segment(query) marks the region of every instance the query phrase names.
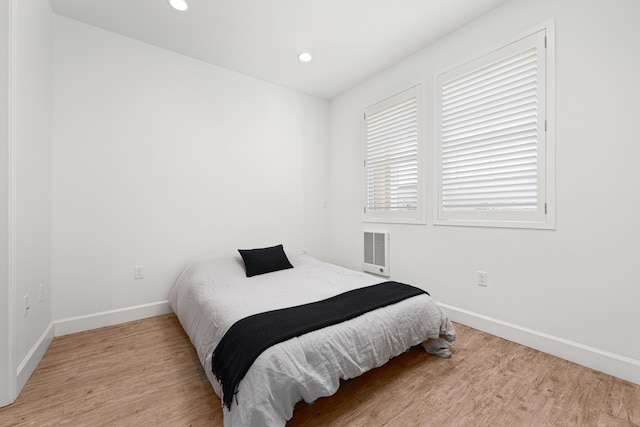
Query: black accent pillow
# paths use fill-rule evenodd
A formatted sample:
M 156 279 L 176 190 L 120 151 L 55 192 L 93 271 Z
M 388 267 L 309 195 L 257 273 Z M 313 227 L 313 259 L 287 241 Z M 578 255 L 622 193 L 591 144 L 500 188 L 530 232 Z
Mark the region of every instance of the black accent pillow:
M 238 251 L 242 257 L 245 265 L 246 276 L 248 277 L 291 268 L 293 267 L 284 253 L 283 244 L 271 247 L 252 249 L 238 249 Z

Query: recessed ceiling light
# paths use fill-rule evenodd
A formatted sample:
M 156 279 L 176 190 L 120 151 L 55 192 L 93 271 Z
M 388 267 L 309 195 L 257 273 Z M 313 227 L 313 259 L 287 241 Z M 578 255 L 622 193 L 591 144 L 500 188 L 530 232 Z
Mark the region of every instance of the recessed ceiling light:
M 169 0 L 170 5 L 175 9 L 179 11 L 185 11 L 188 9 L 188 5 L 186 1 L 187 0 Z
M 312 60 L 312 56 L 311 54 L 307 52 L 303 52 L 298 55 L 298 59 L 302 62 L 309 62 Z

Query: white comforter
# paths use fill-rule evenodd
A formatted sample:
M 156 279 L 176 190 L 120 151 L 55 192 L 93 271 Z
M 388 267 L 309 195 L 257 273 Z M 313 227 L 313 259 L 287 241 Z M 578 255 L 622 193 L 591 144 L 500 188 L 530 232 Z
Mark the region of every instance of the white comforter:
M 225 427 L 236 426 L 282 426 L 292 417 L 295 404 L 301 400 L 312 402 L 318 398 L 334 394 L 338 389 L 340 379 L 353 378 L 384 363 L 415 345 L 422 343 L 426 351 L 445 357 L 450 356 L 449 348 L 455 341 L 455 330 L 443 310 L 427 295 L 420 295 L 368 313 L 354 319 L 291 339 L 268 349 L 259 356 L 239 385 L 237 397 L 229 410 L 223 406 Z M 169 302 L 194 346 L 208 378 L 217 394 L 221 396 L 221 386 L 212 374 L 212 352 L 230 326 L 241 318 L 257 313 L 322 300 L 349 290 L 382 282 L 380 278 L 319 261 L 299 251 L 284 250 L 294 268 L 247 278 L 245 274 L 242 259 L 238 253 L 199 257 L 189 264 L 177 280 L 170 294 Z

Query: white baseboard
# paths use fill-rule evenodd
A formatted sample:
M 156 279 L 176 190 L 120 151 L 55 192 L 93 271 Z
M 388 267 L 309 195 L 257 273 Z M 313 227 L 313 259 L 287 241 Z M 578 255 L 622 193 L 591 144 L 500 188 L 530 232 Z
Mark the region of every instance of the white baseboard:
M 442 303 L 439 303 L 453 321 L 526 346 L 605 373 L 636 384 L 640 384 L 640 361 L 527 328 Z M 63 319 L 54 322 L 55 337 L 160 315 L 172 312 L 167 300 L 137 306 Z M 53 338 L 51 325 L 18 368 L 18 390 L 20 390 L 35 368 Z
M 38 365 L 54 338 L 54 324 L 51 322 L 42 334 L 17 368 L 17 386 L 16 384 L 17 393 L 18 395 Z
M 62 319 L 54 322 L 55 326 L 55 336 L 60 336 L 118 324 L 160 315 L 172 312 L 167 300 L 157 302 L 119 309 Z
M 608 374 L 636 384 L 640 384 L 640 361 L 568 340 L 506 322 L 445 304 L 439 303 L 447 313 L 452 321 L 462 324 L 517 343 Z

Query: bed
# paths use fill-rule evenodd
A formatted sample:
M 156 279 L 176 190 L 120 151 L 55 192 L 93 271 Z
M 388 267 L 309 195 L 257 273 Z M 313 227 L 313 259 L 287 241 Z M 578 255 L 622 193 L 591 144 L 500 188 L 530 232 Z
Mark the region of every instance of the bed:
M 224 426 L 282 426 L 292 417 L 295 404 L 301 400 L 311 403 L 321 397 L 330 396 L 336 392 L 342 379 L 350 379 L 381 365 L 415 345 L 422 345 L 427 352 L 442 357 L 451 357 L 450 349 L 456 338 L 454 327 L 444 312 L 426 292 L 341 322 L 283 341 L 264 350 L 255 360 L 239 383 L 230 406 L 223 404 Z M 289 265 L 268 272 L 249 275 L 248 251 L 241 255 L 238 251 L 211 254 L 197 258 L 188 264 L 176 281 L 169 295 L 169 303 L 195 348 L 204 370 L 216 393 L 223 398 L 223 387 L 211 368 L 214 351 L 232 325 L 255 314 L 313 303 L 383 282 L 382 278 L 319 261 L 302 251 L 278 246 Z

